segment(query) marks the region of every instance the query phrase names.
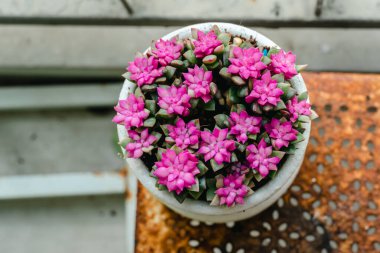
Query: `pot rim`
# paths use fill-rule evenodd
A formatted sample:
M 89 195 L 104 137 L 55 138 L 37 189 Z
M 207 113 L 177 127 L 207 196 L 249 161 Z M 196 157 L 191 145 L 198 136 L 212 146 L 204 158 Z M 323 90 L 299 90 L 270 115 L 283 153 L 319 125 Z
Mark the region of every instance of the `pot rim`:
M 183 213 L 190 213 L 209 216 L 222 215 L 226 215 L 244 212 L 251 208 L 263 209 L 275 202 L 280 196 L 284 194 L 293 181 L 301 166 L 309 139 L 311 122 L 302 124 L 305 129 L 303 135 L 305 140 L 296 144 L 296 151 L 294 155 L 290 155 L 282 166 L 275 177 L 251 195 L 245 198 L 245 203 L 242 205 L 236 205 L 232 207 L 218 206 L 210 206 L 209 202 L 186 198 L 184 202 L 180 203 L 167 191 L 161 191 L 156 188 L 156 179 L 150 175 L 149 170 L 140 159 L 128 158 L 126 160 L 128 166 L 147 190 L 166 205 L 174 209 Z M 261 34 L 251 29 L 238 25 L 228 23 L 214 22 L 196 24 L 184 27 L 174 31 L 162 37 L 162 39 L 170 39 L 175 36 L 179 35 L 180 39 L 191 36 L 191 28 L 196 28 L 203 31 L 208 31 L 213 25 L 217 25 L 221 30 L 230 32 L 235 35 L 241 35 L 244 37 L 251 36 L 257 40 L 259 46 L 280 47 L 268 38 Z M 289 81 L 295 86 L 297 91 L 301 93 L 308 90 L 300 73 Z M 135 84 L 125 79 L 123 87 L 120 93 L 119 99 L 125 99 Z M 123 125 L 117 125 L 119 140 L 126 138 L 126 131 Z M 144 53 L 150 49 L 148 48 Z

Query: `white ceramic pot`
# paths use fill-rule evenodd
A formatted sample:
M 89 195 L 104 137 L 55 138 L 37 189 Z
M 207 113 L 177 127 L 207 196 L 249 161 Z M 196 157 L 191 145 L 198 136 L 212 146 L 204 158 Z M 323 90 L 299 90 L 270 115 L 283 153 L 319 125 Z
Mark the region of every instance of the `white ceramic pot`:
M 310 128 L 310 123 L 304 124 L 305 129 L 304 136 L 305 140 L 296 145 L 297 149 L 295 155 L 290 155 L 277 174 L 277 176 L 262 187 L 253 194 L 247 197 L 244 205 L 237 205 L 231 208 L 220 206 L 210 206 L 208 202 L 190 199 L 186 199 L 181 205 L 168 191 L 159 191 L 155 186 L 156 179 L 149 175 L 148 169 L 140 159 L 127 158 L 126 162 L 131 171 L 135 174 L 144 187 L 160 201 L 174 211 L 186 217 L 200 221 L 220 223 L 225 222 L 241 220 L 251 217 L 259 213 L 271 205 L 285 193 L 294 180 L 299 171 L 304 158 L 306 148 L 309 140 Z M 187 38 L 191 36 L 191 28 L 195 28 L 208 32 L 213 25 L 218 25 L 221 30 L 229 32 L 235 35 L 240 35 L 246 38 L 256 38 L 258 45 L 273 46 L 279 47 L 268 38 L 257 32 L 242 26 L 226 23 L 201 23 L 181 28 L 162 37 L 164 39 L 169 39 L 177 35 L 181 38 Z M 301 75 L 299 74 L 290 80 L 299 93 L 301 93 L 307 90 Z M 120 94 L 120 99 L 125 99 L 129 93 L 133 90 L 135 84 L 126 79 Z M 127 136 L 124 126 L 118 125 L 118 131 L 119 139 L 123 139 Z

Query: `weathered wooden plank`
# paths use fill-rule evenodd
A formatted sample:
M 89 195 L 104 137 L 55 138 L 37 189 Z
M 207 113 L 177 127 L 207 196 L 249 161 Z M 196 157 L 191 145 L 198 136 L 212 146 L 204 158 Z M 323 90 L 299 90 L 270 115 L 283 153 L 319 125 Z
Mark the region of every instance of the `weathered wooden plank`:
M 125 191 L 125 180 L 124 175 L 118 172 L 88 173 L 68 173 L 44 175 L 24 175 L 0 177 L 0 200 L 11 199 L 52 197 L 75 196 L 97 195 L 110 194 L 123 194 Z
M 105 171 L 116 170 L 120 170 L 124 168 L 124 161 L 117 156 L 116 139 L 116 125 L 110 121 L 115 113 L 111 110 L 91 110 L 77 109 L 75 110 L 57 110 L 0 112 L 0 176 L 35 174 L 45 174 L 71 172 L 90 172 L 99 173 Z
M 21 0 L 3 0 L 0 4 L 0 22 L 12 23 L 12 22 L 28 24 L 32 23 L 87 24 L 160 25 L 180 25 L 212 20 L 240 22 L 247 25 L 278 26 L 300 26 L 304 25 L 319 26 L 333 25 L 342 26 L 380 26 L 379 4 L 379 0 L 368 0 L 364 1 L 350 0 L 326 0 L 322 1 L 314 0 L 307 1 L 301 0 L 285 0 L 281 1 L 273 0 L 243 0 L 239 1 L 231 0 L 220 1 L 216 0 L 194 0 L 190 1 L 182 0 L 144 0 L 114 0 L 110 1 L 102 0 L 38 0 L 33 2 Z M 323 2 L 319 6 L 317 2 Z
M 117 103 L 117 98 L 121 88 L 121 81 L 120 83 L 110 84 L 83 84 L 57 85 L 51 84 L 48 86 L 22 87 L 8 87 L 0 88 L 0 110 L 16 110 L 25 109 L 29 110 L 42 109 L 83 107 L 96 106 L 110 106 Z
M 59 18 L 124 18 L 128 17 L 128 13 L 123 6 L 122 2 L 119 0 L 35 0 L 31 1 L 25 0 L 2 0 L 0 3 L 0 17 L 17 18 L 26 18 L 30 17 L 39 18 L 50 18 L 52 19 Z
M 50 253 L 84 252 L 99 253 L 109 252 L 116 253 L 125 253 L 125 222 L 123 199 L 123 195 L 109 195 L 105 196 L 78 197 L 70 198 L 56 198 L 25 200 L 18 200 L 0 201 L 0 218 L 1 222 L 0 231 L 1 244 L 0 245 L 0 252 L 24 253 L 27 252 Z
M 85 75 L 97 74 L 101 68 L 111 77 L 115 77 L 115 73 L 123 74 L 123 69 L 133 57 L 136 51 L 143 51 L 152 39 L 156 39 L 178 27 L 153 27 L 149 26 L 133 27 L 58 26 L 26 26 L 2 25 L 0 29 L 0 48 L 8 50 L 2 50 L 0 60 L 0 74 L 5 75 L 8 69 L 19 74 L 37 67 L 39 72 L 43 75 L 43 69 L 48 70 L 54 68 L 57 74 L 69 73 L 74 69 L 78 69 L 76 76 L 80 75 L 80 70 L 84 70 Z M 353 71 L 376 72 L 380 71 L 377 54 L 372 53 L 380 51 L 380 44 L 375 42 L 380 40 L 380 30 L 370 29 L 283 28 L 278 29 L 264 28 L 256 28 L 256 30 L 271 38 L 286 50 L 292 50 L 298 55 L 299 63 L 308 63 L 310 70 L 319 71 L 323 70 L 332 71 Z

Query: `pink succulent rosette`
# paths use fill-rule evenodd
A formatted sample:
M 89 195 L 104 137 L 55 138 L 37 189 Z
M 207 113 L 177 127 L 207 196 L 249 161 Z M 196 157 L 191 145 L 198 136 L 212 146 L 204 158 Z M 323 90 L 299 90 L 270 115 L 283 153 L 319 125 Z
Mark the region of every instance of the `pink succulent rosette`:
M 119 100 L 118 106 L 113 107 L 118 114 L 114 117 L 112 121 L 118 124 L 123 124 L 128 130 L 132 127 L 139 127 L 143 126 L 144 121 L 149 115 L 149 110 L 145 109 L 145 104 L 143 98 L 137 97 L 133 94 L 130 94 L 126 100 Z
M 223 178 L 223 185 L 215 191 L 216 195 L 219 197 L 220 201 L 219 205 L 224 205 L 224 204 L 230 207 L 236 204 L 244 204 L 244 197 L 248 194 L 249 190 L 247 186 L 243 184 L 244 178 L 244 176 L 236 174 L 230 174 Z
M 253 89 L 250 93 L 245 99 L 247 103 L 251 103 L 255 101 L 260 105 L 263 106 L 267 105 L 276 106 L 279 101 L 281 96 L 284 92 L 279 88 L 277 88 L 277 81 L 271 78 L 270 72 L 266 72 L 266 73 L 262 75 L 261 80 L 255 80 L 253 84 Z
M 159 61 L 152 56 L 148 58 L 144 57 L 137 57 L 134 61 L 129 63 L 129 65 L 127 69 L 130 74 L 130 79 L 136 82 L 139 87 L 146 85 L 152 84 L 155 80 L 157 78 L 162 76 L 163 74 L 163 68 L 159 67 L 158 62 Z
M 275 118 L 273 118 L 270 122 L 265 125 L 265 129 L 269 136 L 274 142 L 274 147 L 280 150 L 283 146 L 288 147 L 289 143 L 296 140 L 297 138 L 297 134 L 298 132 L 294 129 L 293 128 L 292 123 L 289 121 L 282 122 L 279 120 Z
M 247 112 L 247 111 L 244 110 L 239 113 L 235 112 L 231 112 L 230 117 L 231 128 L 230 132 L 231 134 L 236 136 L 237 141 L 243 144 L 248 140 L 248 135 L 255 135 L 259 133 L 260 131 L 261 122 L 261 118 L 259 117 L 249 116 Z
M 175 86 L 171 86 L 167 88 L 160 88 L 162 87 L 157 88 L 157 92 L 159 97 L 158 100 L 158 104 L 161 108 L 166 110 L 168 114 L 177 114 L 182 116 L 186 116 L 190 113 L 189 109 L 192 105 L 188 102 L 190 101 L 190 97 L 187 93 L 187 90 L 185 86 L 178 87 L 178 88 Z
M 158 178 L 158 183 L 166 186 L 169 192 L 175 191 L 179 195 L 185 188 L 188 189 L 192 187 L 196 183 L 195 176 L 200 173 L 199 169 L 197 168 L 198 160 L 195 155 L 187 151 L 183 151 L 177 154 L 174 150 L 168 149 L 162 155 L 162 159 L 154 164 L 158 167 L 152 174 Z
M 198 143 L 199 143 L 200 131 L 193 121 L 191 122 L 185 123 L 183 119 L 179 119 L 175 124 L 176 125 L 168 125 L 167 128 L 169 132 L 169 136 L 165 138 L 166 142 L 173 143 L 178 147 L 184 150 L 190 147 L 197 147 Z
M 232 74 L 238 74 L 242 78 L 246 80 L 250 78 L 254 78 L 255 79 L 261 76 L 261 71 L 267 67 L 261 60 L 263 55 L 258 48 L 253 48 L 243 49 L 239 47 L 234 47 L 232 52 L 234 57 L 228 59 L 231 63 L 227 71 Z
M 200 98 L 206 103 L 210 101 L 211 99 L 210 89 L 210 85 L 212 81 L 213 76 L 212 75 L 212 71 L 206 71 L 201 67 L 196 66 L 193 68 L 188 68 L 188 73 L 183 73 L 185 80 L 186 81 L 182 82 L 188 86 L 188 94 L 192 97 L 196 98 Z
M 280 161 L 280 157 L 271 157 L 272 151 L 272 146 L 267 146 L 267 145 L 264 139 L 262 139 L 257 146 L 254 144 L 247 146 L 247 153 L 248 151 L 247 160 L 248 162 L 250 167 L 258 172 L 259 172 L 262 177 L 266 177 L 269 173 L 271 171 L 276 171 L 277 169 L 277 165 Z
M 290 121 L 294 123 L 295 122 L 296 122 L 301 115 L 310 116 L 311 114 L 311 105 L 305 100 L 298 101 L 298 98 L 295 96 L 287 102 L 286 106 L 290 114 Z
M 213 132 L 205 131 L 201 131 L 201 137 L 202 141 L 201 146 L 198 152 L 204 156 L 204 160 L 207 161 L 214 158 L 215 162 L 220 165 L 224 162 L 230 162 L 231 158 L 231 152 L 235 150 L 235 144 L 233 140 L 227 140 L 228 129 L 222 129 L 214 128 Z
M 211 31 L 207 33 L 207 34 L 199 30 L 197 32 L 197 36 L 198 38 L 193 42 L 195 47 L 194 52 L 195 56 L 198 58 L 202 58 L 208 55 L 212 54 L 215 48 L 222 44 L 222 42 L 221 41 L 217 39 L 217 36 L 214 31 Z
M 128 135 L 129 137 L 132 141 L 127 144 L 125 148 L 126 150 L 127 156 L 131 158 L 139 158 L 145 153 L 143 152 L 148 153 L 154 148 L 152 144 L 158 139 L 154 136 L 149 134 L 148 129 L 144 129 L 141 133 L 136 132 L 138 131 L 130 130 L 128 131 Z
M 280 74 L 284 74 L 285 79 L 290 79 L 294 76 L 298 74 L 295 64 L 296 60 L 296 56 L 291 52 L 286 53 L 285 51 L 281 49 L 277 54 L 272 54 L 270 55 L 271 61 L 269 68 L 273 73 Z
M 156 49 L 152 50 L 152 54 L 156 57 L 161 65 L 161 66 L 165 66 L 169 64 L 174 60 L 176 60 L 181 56 L 181 52 L 183 48 L 183 45 L 178 43 L 177 42 L 175 38 L 171 39 L 173 40 L 165 40 L 161 39 L 156 42 L 155 44 L 155 48 Z

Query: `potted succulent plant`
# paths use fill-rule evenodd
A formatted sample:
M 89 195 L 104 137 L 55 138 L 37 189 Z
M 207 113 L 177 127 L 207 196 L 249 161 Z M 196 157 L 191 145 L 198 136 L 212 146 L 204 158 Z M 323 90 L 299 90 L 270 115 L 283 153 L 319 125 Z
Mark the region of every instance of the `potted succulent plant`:
M 225 222 L 244 219 L 254 215 L 266 208 L 278 199 L 292 183 L 300 168 L 309 138 L 310 121 L 317 115 L 311 110 L 304 81 L 299 73 L 305 66 L 295 65 L 296 56 L 292 53 L 284 51 L 266 37 L 248 28 L 226 23 L 203 23 L 179 29 L 154 42 L 152 46 L 129 63 L 124 84 L 113 121 L 118 124 L 118 133 L 127 163 L 142 184 L 165 205 L 186 217 L 208 222 Z

